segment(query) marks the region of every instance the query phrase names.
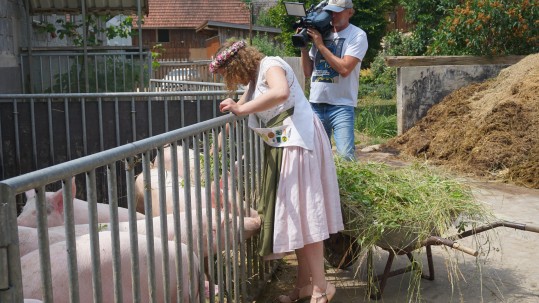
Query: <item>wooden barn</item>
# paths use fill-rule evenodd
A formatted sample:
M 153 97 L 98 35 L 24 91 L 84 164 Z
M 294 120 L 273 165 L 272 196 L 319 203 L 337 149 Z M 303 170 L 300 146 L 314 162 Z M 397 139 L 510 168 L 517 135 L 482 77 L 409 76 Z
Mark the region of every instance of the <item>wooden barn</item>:
M 280 33 L 280 29 L 252 25 L 252 11 L 246 3 L 240 0 L 222 0 L 218 1 L 210 0 L 149 0 L 149 12 L 144 18 L 144 22 L 142 26 L 142 43 L 145 48 L 153 48 L 158 45 L 161 55 L 160 59 L 169 60 L 194 61 L 208 59 L 214 54 L 220 44 L 230 37 L 238 37 L 247 39 L 259 33 L 272 37 Z M 132 45 L 138 45 L 138 38 L 136 34 Z

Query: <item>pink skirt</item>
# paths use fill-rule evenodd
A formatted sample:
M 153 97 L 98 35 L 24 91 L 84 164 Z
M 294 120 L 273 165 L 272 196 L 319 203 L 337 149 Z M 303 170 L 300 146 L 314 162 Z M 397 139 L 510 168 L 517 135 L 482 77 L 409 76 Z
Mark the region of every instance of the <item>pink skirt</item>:
M 315 129 L 314 150 L 309 150 L 298 147 L 284 147 L 280 179 L 278 184 L 275 210 L 273 244 L 273 254 L 263 257 L 267 260 L 282 258 L 286 254 L 303 247 L 308 244 L 319 242 L 329 238 L 329 234 L 336 233 L 344 229 L 341 210 L 339 191 L 336 172 L 330 142 L 321 122 L 317 116 L 313 115 Z

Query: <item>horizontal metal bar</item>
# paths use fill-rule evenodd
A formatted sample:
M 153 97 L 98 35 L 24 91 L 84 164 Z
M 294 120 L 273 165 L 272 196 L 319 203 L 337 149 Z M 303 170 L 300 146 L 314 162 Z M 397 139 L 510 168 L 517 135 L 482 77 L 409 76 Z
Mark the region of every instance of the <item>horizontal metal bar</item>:
M 225 85 L 224 83 L 204 82 L 188 81 L 184 81 L 166 80 L 154 79 L 150 79 L 150 82 L 153 83 L 166 83 L 179 84 L 198 85 L 211 86 L 224 87 Z
M 132 98 L 143 97 L 160 97 L 204 95 L 204 96 L 211 95 L 219 95 L 228 94 L 229 92 L 225 90 L 220 90 L 218 91 L 201 91 L 167 92 L 121 92 L 99 93 L 65 93 L 43 94 L 0 94 L 0 101 L 4 99 L 16 100 L 26 101 L 33 98 L 35 99 L 42 98 L 46 99 L 63 98 L 87 98 L 91 99 L 102 98 L 128 97 Z M 239 90 L 234 93 L 241 94 L 244 92 L 243 90 Z
M 210 60 L 191 61 L 185 62 L 187 61 L 174 61 L 158 60 L 158 62 L 160 65 L 161 66 L 189 66 L 187 67 L 193 66 L 206 65 L 210 63 L 212 61 Z
M 53 49 L 49 51 L 41 50 L 37 51 L 33 50 L 32 55 L 33 57 L 38 56 L 60 56 L 58 55 L 67 56 L 65 55 L 74 56 L 84 56 L 83 50 L 77 51 L 73 51 L 73 49 L 65 50 L 60 49 L 56 48 L 58 49 Z M 125 51 L 118 50 L 112 51 L 108 51 L 105 49 L 93 50 L 88 50 L 91 52 L 87 53 L 92 56 L 99 55 L 104 55 L 109 56 L 120 55 L 139 56 L 140 54 L 139 52 Z M 146 56 L 150 55 L 150 51 L 143 51 L 142 54 Z M 22 51 L 21 56 L 27 57 L 29 54 Z M 97 51 L 99 52 L 92 52 Z M 138 49 L 133 50 L 139 50 Z
M 239 117 L 232 114 L 228 114 L 220 117 L 215 118 L 155 136 L 130 143 L 121 146 L 73 160 L 5 180 L 1 182 L 11 187 L 17 194 L 33 188 L 78 174 L 88 171 L 101 166 L 131 157 L 144 152 L 172 142 L 177 141 L 220 126 L 226 123 L 231 123 L 246 117 Z

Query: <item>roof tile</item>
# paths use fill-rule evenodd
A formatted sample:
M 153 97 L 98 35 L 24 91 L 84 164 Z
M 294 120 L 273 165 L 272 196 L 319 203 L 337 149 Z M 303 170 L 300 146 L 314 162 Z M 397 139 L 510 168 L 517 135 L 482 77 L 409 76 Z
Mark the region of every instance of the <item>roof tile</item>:
M 153 28 L 196 28 L 207 21 L 216 21 L 240 24 L 249 24 L 249 11 L 246 4 L 240 0 L 148 0 L 149 11 L 148 15 L 144 17 L 144 23 L 141 27 L 146 29 Z M 134 23 L 136 25 L 136 16 Z

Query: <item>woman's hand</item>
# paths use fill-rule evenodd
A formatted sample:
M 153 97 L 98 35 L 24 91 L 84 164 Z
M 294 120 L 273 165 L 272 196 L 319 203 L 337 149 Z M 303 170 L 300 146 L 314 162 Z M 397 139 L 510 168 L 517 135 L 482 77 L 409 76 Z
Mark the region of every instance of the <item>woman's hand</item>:
M 233 99 L 229 98 L 227 98 L 220 103 L 219 108 L 221 112 L 231 112 L 235 114 L 235 115 L 239 115 L 239 109 L 240 105 L 236 103 Z

